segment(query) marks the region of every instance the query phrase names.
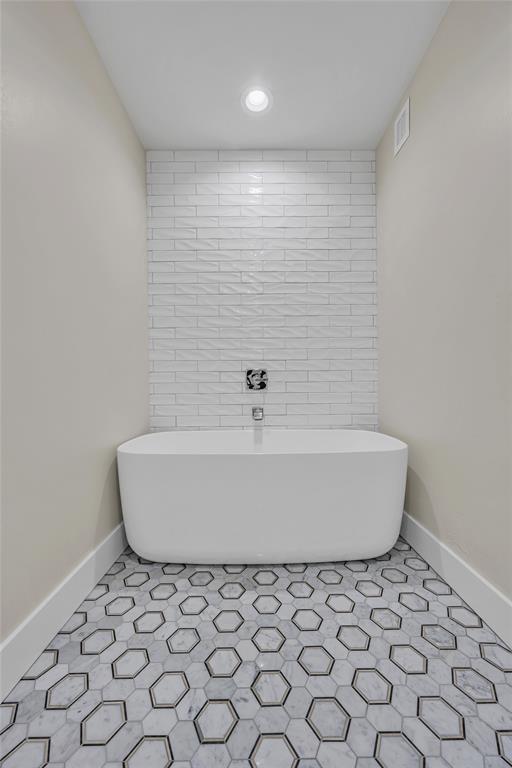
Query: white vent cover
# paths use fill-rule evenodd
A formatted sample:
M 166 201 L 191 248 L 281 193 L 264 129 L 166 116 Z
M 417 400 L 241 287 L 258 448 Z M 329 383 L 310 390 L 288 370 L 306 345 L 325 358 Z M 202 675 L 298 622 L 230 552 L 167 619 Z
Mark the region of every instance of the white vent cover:
M 410 129 L 410 112 L 409 110 L 410 102 L 409 97 L 405 102 L 400 111 L 398 116 L 395 121 L 394 126 L 394 155 L 395 157 L 409 137 Z

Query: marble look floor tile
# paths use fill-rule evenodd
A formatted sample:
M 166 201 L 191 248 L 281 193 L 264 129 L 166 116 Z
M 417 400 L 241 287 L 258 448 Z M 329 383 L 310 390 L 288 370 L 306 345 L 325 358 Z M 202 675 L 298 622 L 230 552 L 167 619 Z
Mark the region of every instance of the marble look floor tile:
M 88 715 L 84 719 L 81 724 L 81 740 L 83 745 L 104 745 L 120 730 L 126 721 L 126 706 L 124 701 L 122 702 L 102 702 Z
M 330 741 L 345 741 L 350 719 L 337 700 L 333 698 L 318 698 L 313 700 L 307 716 L 307 720 L 309 724 L 321 740 Z
M 150 563 L 128 549 L 103 577 L 0 706 L 0 765 L 4 768 L 268 768 L 505 768 L 512 765 L 512 652 L 405 541 L 400 540 L 389 553 L 373 560 L 337 563 L 254 566 L 202 566 Z
M 150 693 L 153 707 L 176 707 L 184 696 L 190 689 L 186 674 L 181 672 L 165 672 L 154 682 L 150 688 Z

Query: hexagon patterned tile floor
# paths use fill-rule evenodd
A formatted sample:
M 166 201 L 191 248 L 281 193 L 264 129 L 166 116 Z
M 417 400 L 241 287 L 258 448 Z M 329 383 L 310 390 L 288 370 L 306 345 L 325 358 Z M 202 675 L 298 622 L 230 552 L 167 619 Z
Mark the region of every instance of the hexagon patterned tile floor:
M 505 768 L 512 765 L 512 652 L 402 539 L 390 553 L 370 561 L 281 566 L 199 566 L 149 563 L 127 550 L 107 573 L 0 706 L 0 765 L 4 768 L 292 768 Z

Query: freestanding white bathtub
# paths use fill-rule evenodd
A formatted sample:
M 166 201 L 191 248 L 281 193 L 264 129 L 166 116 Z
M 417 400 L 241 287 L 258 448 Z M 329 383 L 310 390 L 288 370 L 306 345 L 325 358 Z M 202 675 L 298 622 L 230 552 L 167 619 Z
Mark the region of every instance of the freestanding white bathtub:
M 392 437 L 369 431 L 341 430 L 255 430 L 163 432 L 145 435 L 126 442 L 118 448 L 118 463 L 123 513 L 128 541 L 138 554 L 152 561 L 222 564 L 311 562 L 371 558 L 386 552 L 397 540 L 402 517 L 407 465 L 407 445 Z

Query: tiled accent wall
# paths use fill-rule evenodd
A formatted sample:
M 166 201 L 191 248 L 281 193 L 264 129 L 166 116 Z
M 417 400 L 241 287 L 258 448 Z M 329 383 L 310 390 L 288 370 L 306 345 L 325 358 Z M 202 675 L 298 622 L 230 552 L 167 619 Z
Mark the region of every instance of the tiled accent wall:
M 151 383 L 151 425 L 153 429 L 223 428 L 252 427 L 251 406 L 264 404 L 266 426 L 376 428 L 376 307 L 375 170 L 374 151 L 221 151 L 148 151 L 148 232 Z M 264 367 L 269 371 L 269 389 L 262 394 L 245 390 L 245 368 Z

